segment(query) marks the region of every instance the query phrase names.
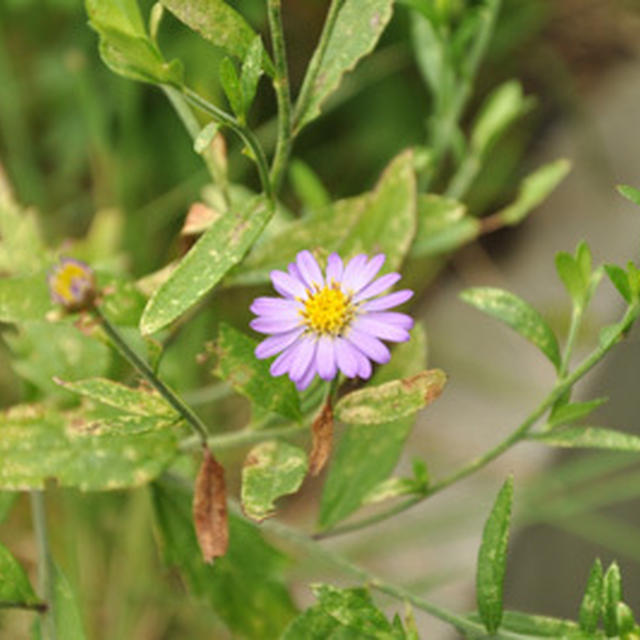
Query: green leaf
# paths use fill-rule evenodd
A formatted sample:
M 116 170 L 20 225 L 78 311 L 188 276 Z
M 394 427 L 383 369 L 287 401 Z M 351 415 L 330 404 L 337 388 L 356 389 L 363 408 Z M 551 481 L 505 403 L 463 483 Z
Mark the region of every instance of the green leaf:
M 59 567 L 54 566 L 53 577 L 53 596 L 54 600 L 53 605 L 56 633 L 58 638 L 63 638 L 66 640 L 85 640 L 86 636 L 84 630 L 81 616 L 76 597 L 71 586 L 66 577 L 62 572 Z
M 253 102 L 257 89 L 259 80 L 262 74 L 262 60 L 264 53 L 264 49 L 261 37 L 257 34 L 251 45 L 243 62 L 240 81 L 243 104 L 243 113 L 247 115 Z
M 637 640 L 638 636 L 636 635 L 627 635 L 640 630 L 636 626 L 635 620 L 631 609 L 625 602 L 618 602 L 616 614 L 618 633 L 625 640 Z
M 603 583 L 604 607 L 603 614 L 604 628 L 607 635 L 610 637 L 618 635 L 618 605 L 622 598 L 622 590 L 620 569 L 618 565 L 615 561 L 611 563 L 604 576 Z
M 571 638 L 587 640 L 580 632 L 578 625 L 572 621 L 544 616 L 534 615 L 513 611 L 504 611 L 500 628 L 529 637 L 542 638 L 549 638 L 567 640 Z M 473 620 L 477 619 L 475 615 L 469 616 Z M 595 640 L 592 637 L 588 640 Z
M 591 401 L 583 402 L 571 403 L 554 408 L 548 422 L 549 427 L 552 428 L 562 425 L 569 424 L 587 416 L 604 403 L 607 402 L 608 398 L 597 398 Z
M 348 394 L 342 397 L 337 403 L 334 410 L 337 419 L 348 424 L 363 424 L 374 425 L 392 421 L 412 415 L 435 400 L 440 394 L 446 383 L 446 375 L 440 368 L 421 372 L 409 378 L 389 382 L 382 385 L 368 387 Z
M 592 567 L 589 577 L 585 593 L 582 600 L 579 613 L 579 623 L 582 630 L 589 633 L 593 633 L 597 630 L 598 624 L 603 612 L 603 569 L 600 560 L 597 558 Z
M 223 322 L 220 326 L 215 351 L 219 359 L 213 373 L 228 382 L 235 390 L 248 398 L 254 405 L 295 421 L 301 420 L 300 398 L 294 384 L 286 376 L 274 377 L 269 373 L 269 361 L 259 360 L 253 355 L 258 342 Z
M 308 460 L 305 451 L 297 447 L 281 441 L 269 441 L 253 447 L 248 454 L 242 470 L 242 504 L 244 512 L 248 517 L 257 520 L 262 520 L 274 514 L 274 501 L 282 496 L 294 493 L 299 489 L 308 471 Z
M 178 432 L 172 422 L 155 418 L 136 417 L 135 428 L 129 429 L 128 421 L 100 414 L 92 415 L 79 410 L 63 414 L 37 405 L 20 405 L 0 414 L 0 489 L 13 491 L 43 488 L 48 480 L 54 480 L 62 487 L 75 487 L 85 491 L 100 491 L 138 486 L 148 482 L 164 470 L 177 454 Z
M 42 320 L 54 307 L 49 294 L 45 272 L 40 272 L 34 275 L 28 276 L 5 277 L 0 279 L 0 322 L 17 324 L 29 321 Z
M 314 82 L 311 94 L 306 104 L 299 104 L 296 116 L 296 131 L 300 129 L 320 115 L 322 106 L 329 96 L 338 88 L 344 74 L 354 68 L 360 59 L 373 50 L 391 17 L 393 4 L 392 0 L 343 0 L 342 4 L 324 50 L 318 46 L 309 64 L 307 74 L 315 70 Z
M 282 572 L 286 562 L 285 557 L 265 542 L 256 527 L 230 513 L 229 524 L 230 528 L 229 547 L 226 555 L 216 559 L 214 565 L 205 564 L 202 560 L 193 525 L 191 507 L 192 493 L 181 486 L 165 482 L 154 484 L 152 488 L 153 502 L 165 563 L 180 568 L 194 594 L 206 600 L 217 614 L 233 632 L 234 637 L 261 640 L 278 637 L 296 612 L 283 581 Z
M 624 298 L 627 303 L 632 303 L 632 293 L 627 272 L 619 266 L 611 264 L 603 266 L 609 278 L 623 298 Z
M 466 207 L 458 201 L 433 194 L 418 194 L 418 223 L 414 241 L 411 248 L 411 257 L 419 257 L 429 255 L 436 255 L 452 251 L 477 238 L 481 227 L 480 221 L 466 214 Z
M 580 306 L 584 299 L 588 284 L 588 280 L 585 282 L 580 268 L 572 255 L 565 252 L 560 252 L 556 254 L 555 263 L 557 272 L 575 305 Z
M 494 633 L 500 625 L 503 613 L 503 592 L 507 549 L 513 494 L 513 478 L 509 477 L 501 489 L 485 525 L 478 555 L 476 581 L 476 592 L 478 611 L 484 625 L 489 633 Z
M 461 293 L 461 299 L 480 310 L 500 320 L 512 328 L 539 348 L 558 369 L 560 365 L 561 359 L 559 348 L 555 335 L 543 317 L 532 307 L 522 299 L 509 292 L 495 288 L 484 287 L 468 289 Z
M 516 199 L 509 205 L 495 215 L 506 225 L 515 225 L 519 223 L 536 207 L 542 203 L 564 178 L 572 167 L 567 160 L 561 159 L 543 166 L 525 178 L 521 184 Z
M 553 429 L 553 431 L 528 435 L 528 439 L 539 441 L 551 446 L 567 448 L 589 448 L 625 451 L 640 451 L 640 437 L 617 431 L 596 427 L 589 427 L 576 426 Z
M 231 267 L 238 263 L 262 231 L 272 214 L 272 208 L 264 197 L 253 198 L 242 210 L 235 213 L 230 211 L 212 224 L 181 261 L 165 282 L 161 285 L 148 302 L 140 322 L 141 333 L 149 334 L 158 331 L 177 318 L 197 302 L 215 286 Z
M 57 380 L 58 384 L 70 391 L 120 410 L 127 413 L 145 416 L 163 416 L 169 418 L 176 418 L 175 410 L 155 391 L 143 388 L 133 389 L 122 384 L 103 378 L 93 378 L 70 382 Z
M 358 509 L 369 492 L 388 477 L 396 465 L 415 420 L 412 416 L 373 427 L 369 425 L 351 425 L 344 431 L 335 449 L 323 491 L 318 525 L 326 530 Z M 413 330 L 411 340 L 395 348 L 390 362 L 375 373 L 370 384 L 380 384 L 401 376 L 410 376 L 426 367 L 426 335 L 418 323 Z
M 194 141 L 194 151 L 199 154 L 204 154 L 209 148 L 213 140 L 219 131 L 220 125 L 215 122 L 210 122 L 201 129 Z
M 618 192 L 633 203 L 640 206 L 640 190 L 637 189 L 628 185 L 618 185 L 617 188 Z
M 298 158 L 293 158 L 289 164 L 289 181 L 294 192 L 305 208 L 314 213 L 321 211 L 330 205 L 330 195 L 318 176 L 307 164 Z
M 280 269 L 289 262 L 293 261 L 297 253 L 304 249 L 315 251 L 319 258 L 326 257 L 332 251 L 337 251 L 346 259 L 360 252 L 371 253 L 383 252 L 388 256 L 383 271 L 393 271 L 399 268 L 410 246 L 415 232 L 416 202 L 416 184 L 411 152 L 405 152 L 393 159 L 383 173 L 373 191 L 351 198 L 335 202 L 325 213 L 290 224 L 280 233 L 258 246 L 238 268 L 228 282 L 232 284 L 250 284 L 268 282 L 271 270 Z
M 230 54 L 240 59 L 244 59 L 252 44 L 256 35 L 242 15 L 222 0 L 161 0 L 163 5 L 181 21 L 214 45 L 223 49 Z
M 472 128 L 471 137 L 471 146 L 475 153 L 482 155 L 486 154 L 509 126 L 530 109 L 531 100 L 525 99 L 520 82 L 512 80 L 500 85 L 492 91 L 482 106 Z
M 373 504 L 394 498 L 400 496 L 421 493 L 427 488 L 417 483 L 415 478 L 399 477 L 391 477 L 381 482 L 372 489 L 363 499 L 363 504 Z
M 240 118 L 244 119 L 244 103 L 240 81 L 235 65 L 230 58 L 226 57 L 221 61 L 219 68 L 219 79 L 233 112 Z
M 0 608 L 4 602 L 19 605 L 34 605 L 40 602 L 34 591 L 24 570 L 8 549 L 0 543 Z

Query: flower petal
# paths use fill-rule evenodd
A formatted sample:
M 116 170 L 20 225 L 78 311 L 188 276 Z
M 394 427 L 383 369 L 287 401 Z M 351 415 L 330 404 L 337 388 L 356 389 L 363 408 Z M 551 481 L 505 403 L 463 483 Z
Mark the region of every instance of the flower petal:
M 384 364 L 389 361 L 391 356 L 387 347 L 379 340 L 374 336 L 357 328 L 352 326 L 347 336 L 347 340 L 357 349 L 370 359 L 380 364 Z
M 397 273 L 389 273 L 382 276 L 360 290 L 354 298 L 354 302 L 358 302 L 375 296 L 380 294 L 391 287 L 398 282 L 401 277 L 401 275 Z
M 295 383 L 296 387 L 299 391 L 302 391 L 308 387 L 311 384 L 316 374 L 315 362 L 311 362 L 302 378 Z
M 330 254 L 327 261 L 326 276 L 326 283 L 330 286 L 332 282 L 339 283 L 341 281 L 344 269 L 342 260 L 336 252 Z
M 305 336 L 296 343 L 299 345 L 289 369 L 289 376 L 293 382 L 298 382 L 303 378 L 309 366 L 312 362 L 315 356 L 316 351 L 317 341 L 311 337 Z
M 312 290 L 321 289 L 324 285 L 324 278 L 316 260 L 313 256 L 310 251 L 306 250 L 298 253 L 296 259 L 296 264 L 303 281 L 308 289 Z
M 302 317 L 292 318 L 282 318 L 275 316 L 260 316 L 250 321 L 249 326 L 255 331 L 266 334 L 278 334 L 287 332 L 299 327 L 302 326 L 303 321 Z
M 356 357 L 358 363 L 357 374 L 358 377 L 364 380 L 368 379 L 371 375 L 372 371 L 372 367 L 370 361 L 364 354 L 354 347 L 354 353 Z
M 352 282 L 353 289 L 356 293 L 369 283 L 374 278 L 381 268 L 385 261 L 386 257 L 384 254 L 379 254 L 375 256 L 353 277 Z
M 270 275 L 274 288 L 282 295 L 287 298 L 296 299 L 294 298 L 306 299 L 307 296 L 305 287 L 302 281 L 285 272 L 277 270 L 272 270 Z
M 385 310 L 402 304 L 411 298 L 414 292 L 408 289 L 403 289 L 370 301 L 364 302 L 361 307 L 362 311 L 372 312 Z
M 352 332 L 357 330 L 361 334 L 376 338 L 380 338 L 388 341 L 399 342 L 409 341 L 410 336 L 407 330 L 401 326 L 395 324 L 377 320 L 371 317 L 378 314 L 373 314 L 358 317 L 353 323 L 352 328 Z M 360 345 L 358 341 L 354 341 L 359 347 Z
M 412 328 L 414 324 L 414 321 L 412 317 L 406 314 L 397 312 L 378 312 L 376 313 L 371 313 L 363 314 L 362 318 L 408 330 Z
M 367 263 L 367 258 L 366 254 L 358 254 L 348 262 L 344 270 L 341 283 L 343 292 L 349 295 L 353 295 L 356 291 L 355 285 L 358 283 L 360 277 L 360 273 Z
M 279 297 L 265 297 L 257 297 L 251 305 L 250 310 L 257 315 L 275 315 L 282 318 L 287 317 L 293 318 L 298 316 L 303 307 L 299 302 L 288 299 L 284 299 Z
M 335 338 L 335 353 L 337 365 L 344 375 L 350 378 L 354 378 L 358 372 L 359 364 L 358 355 L 355 348 L 346 340 L 342 338 Z
M 270 373 L 275 377 L 282 375 L 288 371 L 295 357 L 300 344 L 301 340 L 297 340 L 289 347 L 282 352 L 273 362 L 270 367 Z
M 316 366 L 318 374 L 322 379 L 327 381 L 335 378 L 337 371 L 334 338 L 327 336 L 322 336 L 318 341 L 316 356 Z
M 256 357 L 259 359 L 263 359 L 268 358 L 284 350 L 296 340 L 302 333 L 305 328 L 301 327 L 291 331 L 270 336 L 257 345 L 254 352 Z

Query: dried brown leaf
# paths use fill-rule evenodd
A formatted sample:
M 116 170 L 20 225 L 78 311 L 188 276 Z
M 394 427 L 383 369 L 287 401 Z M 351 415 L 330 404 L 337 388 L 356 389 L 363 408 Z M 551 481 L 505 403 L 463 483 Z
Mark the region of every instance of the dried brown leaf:
M 326 464 L 330 456 L 332 450 L 333 430 L 334 421 L 333 418 L 333 410 L 331 400 L 327 399 L 326 403 L 312 424 L 312 450 L 310 455 L 309 468 L 311 475 L 315 476 L 319 474 Z
M 200 202 L 194 202 L 190 207 L 183 226 L 180 233 L 181 236 L 185 236 L 200 235 L 210 227 L 221 215 L 218 211 Z

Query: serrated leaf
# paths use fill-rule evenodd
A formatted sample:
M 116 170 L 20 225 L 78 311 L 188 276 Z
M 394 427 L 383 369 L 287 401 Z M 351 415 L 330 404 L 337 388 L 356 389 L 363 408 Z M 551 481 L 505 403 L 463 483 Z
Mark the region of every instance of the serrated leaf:
M 257 197 L 241 210 L 237 212 L 228 212 L 205 232 L 181 261 L 165 282 L 161 285 L 148 302 L 140 322 L 141 333 L 149 334 L 158 331 L 180 316 L 197 302 L 217 284 L 230 268 L 240 261 L 246 252 L 260 234 L 274 211 L 264 197 Z
M 335 407 L 335 415 L 339 420 L 348 424 L 363 424 L 374 425 L 388 422 L 412 415 L 435 400 L 441 393 L 446 383 L 446 375 L 442 370 L 435 369 L 421 372 L 409 378 L 389 382 L 382 385 L 368 387 L 345 395 L 338 401 Z
M 604 598 L 603 609 L 603 614 L 604 628 L 607 635 L 610 637 L 618 635 L 618 617 L 617 615 L 618 605 L 622 598 L 621 573 L 618 565 L 614 560 L 605 573 L 603 580 L 603 594 Z
M 411 247 L 411 257 L 419 257 L 429 255 L 436 255 L 454 250 L 476 238 L 480 231 L 481 226 L 480 221 L 466 214 L 466 207 L 458 201 L 433 194 L 419 194 L 418 201 L 417 228 L 414 241 Z
M 603 569 L 600 560 L 596 559 L 591 569 L 586 589 L 581 604 L 579 614 L 579 623 L 582 630 L 589 633 L 595 632 L 603 612 Z
M 511 293 L 500 289 L 487 287 L 482 287 L 464 290 L 460 295 L 463 300 L 480 310 L 502 321 L 538 347 L 558 369 L 560 365 L 561 357 L 556 337 L 551 329 L 540 313 L 522 299 Z
M 587 416 L 609 399 L 605 398 L 597 398 L 591 401 L 566 404 L 554 409 L 548 421 L 549 428 L 553 428 L 562 425 L 569 424 Z
M 393 4 L 392 0 L 343 0 L 342 4 L 324 50 L 317 48 L 308 67 L 308 72 L 315 70 L 314 82 L 310 96 L 306 104 L 298 105 L 296 116 L 296 130 L 298 131 L 318 116 L 325 101 L 339 86 L 344 74 L 354 68 L 360 59 L 372 51 L 377 43 L 391 17 Z
M 244 104 L 240 80 L 235 66 L 229 57 L 224 57 L 219 66 L 219 79 L 234 114 L 242 118 L 244 117 Z
M 319 519 L 319 527 L 327 529 L 356 510 L 370 491 L 389 476 L 396 465 L 414 422 L 413 416 L 372 427 L 368 425 L 351 425 L 344 432 L 335 449 L 323 491 Z M 370 384 L 380 384 L 401 376 L 409 376 L 423 369 L 426 364 L 426 335 L 419 324 L 413 329 L 411 340 L 395 348 L 390 362 L 375 373 Z
M 632 302 L 632 295 L 627 272 L 617 265 L 610 264 L 612 265 L 604 265 L 605 272 L 618 291 L 628 304 Z
M 240 59 L 244 59 L 256 35 L 253 29 L 239 13 L 223 0 L 161 0 L 162 4 L 181 21 L 214 45 L 223 49 L 232 55 Z
M 0 489 L 13 491 L 43 488 L 48 480 L 54 480 L 62 487 L 75 487 L 85 491 L 98 491 L 133 487 L 147 483 L 164 470 L 177 454 L 177 442 L 179 433 L 172 422 L 150 418 L 134 417 L 138 422 L 146 420 L 151 422 L 136 430 L 111 428 L 111 422 L 122 425 L 117 418 L 101 417 L 93 419 L 80 410 L 63 414 L 37 405 L 18 405 L 0 415 Z
M 300 399 L 294 384 L 286 376 L 274 377 L 269 373 L 269 362 L 257 359 L 254 354 L 258 342 L 224 323 L 220 325 L 216 351 L 218 360 L 213 373 L 226 381 L 238 392 L 246 396 L 254 405 L 296 421 L 301 419 Z
M 640 206 L 640 190 L 637 189 L 628 185 L 618 185 L 617 189 L 620 194 L 636 205 Z
M 243 113 L 247 115 L 253 102 L 257 89 L 259 80 L 262 73 L 262 60 L 264 53 L 264 49 L 261 37 L 257 35 L 250 46 L 242 65 L 241 76 L 240 80 L 243 103 Z
M 398 269 L 410 247 L 415 231 L 416 203 L 416 183 L 411 152 L 404 152 L 393 159 L 381 176 L 373 191 L 337 202 L 322 214 L 287 225 L 282 232 L 261 244 L 234 272 L 228 282 L 232 284 L 251 284 L 269 281 L 270 272 L 293 260 L 298 252 L 305 249 L 315 251 L 322 259 L 332 251 L 338 251 L 345 260 L 359 252 L 370 253 L 384 252 L 387 258 L 383 271 L 392 271 Z
M 531 434 L 528 438 L 553 446 L 569 448 L 589 448 L 625 451 L 640 451 L 640 437 L 622 432 L 596 427 L 587 427 L 576 426 L 572 427 L 557 428 L 549 432 Z
M 284 556 L 265 542 L 257 528 L 230 512 L 229 517 L 229 546 L 226 556 L 216 559 L 214 567 L 203 563 L 197 543 L 191 515 L 191 492 L 179 485 L 166 483 L 152 485 L 152 496 L 165 562 L 169 565 L 178 567 L 183 573 L 193 593 L 208 602 L 215 612 L 233 632 L 234 636 L 255 640 L 278 637 L 295 613 L 295 609 L 283 582 L 282 573 L 286 560 Z
M 176 418 L 175 410 L 156 392 L 150 389 L 133 389 L 120 383 L 103 378 L 92 378 L 71 382 L 60 380 L 56 381 L 65 389 L 128 413 L 144 416 L 163 416 L 167 418 Z
M 567 160 L 561 159 L 541 167 L 525 178 L 522 182 L 515 200 L 509 205 L 496 214 L 505 225 L 515 225 L 519 223 L 536 207 L 542 203 L 564 178 L 572 167 Z
M 3 604 L 9 603 L 17 605 L 35 605 L 40 602 L 33 589 L 25 571 L 19 563 L 5 546 L 0 543 L 0 608 Z
M 281 441 L 269 441 L 253 447 L 248 454 L 242 469 L 242 489 L 241 493 L 243 510 L 248 517 L 259 521 L 273 515 L 275 507 L 274 503 L 279 497 L 294 493 L 299 489 L 307 473 L 308 467 L 307 454 L 300 448 Z
M 503 613 L 503 591 L 506 566 L 506 559 L 513 494 L 513 478 L 509 477 L 500 491 L 484 527 L 482 540 L 478 555 L 476 581 L 476 594 L 478 610 L 483 623 L 489 633 L 494 633 L 500 625 Z

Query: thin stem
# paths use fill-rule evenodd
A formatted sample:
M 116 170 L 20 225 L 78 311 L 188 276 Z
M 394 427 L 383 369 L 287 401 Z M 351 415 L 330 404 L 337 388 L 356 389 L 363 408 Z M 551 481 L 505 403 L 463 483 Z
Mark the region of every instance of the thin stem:
M 42 628 L 43 640 L 57 640 L 54 613 L 54 580 L 53 576 L 54 568 L 50 550 L 43 491 L 35 490 L 30 493 L 33 523 L 38 553 L 38 572 L 39 592 L 47 604 L 45 613 L 42 618 Z
M 9 601 L 0 601 L 0 609 L 20 609 L 34 611 L 41 613 L 45 613 L 48 609 L 48 605 L 43 602 L 33 603 L 29 603 Z
M 295 135 L 301 130 L 301 120 L 307 109 L 314 91 L 316 79 L 327 48 L 330 36 L 333 31 L 339 12 L 345 0 L 332 0 L 317 47 L 309 64 L 297 100 L 295 109 L 293 129 Z
M 565 377 L 568 371 L 578 333 L 581 325 L 584 312 L 584 307 L 581 305 L 574 305 L 572 312 L 570 325 L 566 344 L 562 359 L 561 365 L 558 373 L 558 377 L 561 378 Z
M 340 535 L 362 529 L 385 520 L 409 509 L 479 470 L 487 465 L 524 438 L 541 416 L 566 392 L 604 357 L 610 349 L 628 330 L 640 311 L 640 306 L 633 306 L 628 308 L 624 316 L 610 340 L 600 345 L 568 376 L 558 379 L 554 387 L 547 396 L 519 426 L 516 430 L 496 446 L 487 452 L 438 482 L 430 486 L 427 492 L 412 497 L 381 512 L 346 525 L 315 534 L 313 539 L 321 539 Z
M 281 0 L 267 0 L 267 9 L 274 59 L 275 73 L 273 81 L 278 107 L 278 133 L 275 153 L 271 168 L 270 177 L 273 190 L 277 192 L 292 146 L 292 122 L 290 86 L 282 21 Z
M 258 140 L 251 130 L 239 124 L 237 120 L 225 111 L 214 105 L 188 87 L 180 87 L 180 90 L 187 101 L 212 116 L 215 120 L 228 127 L 236 133 L 250 150 L 254 157 L 263 191 L 270 200 L 274 199 L 270 180 L 267 160 L 263 150 Z
M 198 436 L 201 444 L 206 444 L 208 436 L 208 432 L 204 424 L 188 405 L 158 377 L 144 360 L 130 347 L 117 330 L 96 306 L 94 312 L 105 332 L 119 352 L 168 402 L 190 425 Z

